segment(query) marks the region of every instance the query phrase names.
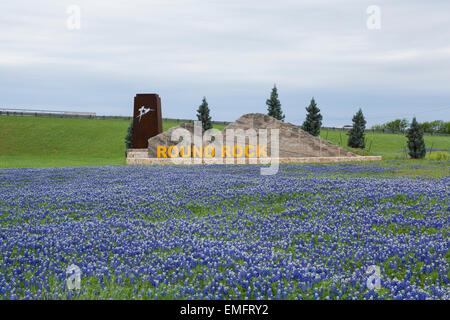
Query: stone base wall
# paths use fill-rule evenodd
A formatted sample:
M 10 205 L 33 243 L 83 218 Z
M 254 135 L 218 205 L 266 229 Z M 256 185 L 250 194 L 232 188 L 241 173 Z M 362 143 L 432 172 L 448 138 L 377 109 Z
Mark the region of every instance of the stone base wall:
M 382 156 L 355 156 L 347 157 L 349 156 L 341 157 L 299 157 L 269 158 L 225 158 L 221 159 L 211 158 L 150 158 L 148 155 L 148 149 L 129 149 L 126 163 L 129 165 L 140 165 L 163 164 L 178 164 L 182 165 L 201 164 L 255 164 L 268 165 L 273 162 L 277 161 L 281 164 L 288 163 L 322 163 L 345 162 L 376 161 L 382 160 Z
M 149 158 L 149 152 L 147 148 L 143 148 L 145 149 L 128 149 L 127 152 L 127 162 L 128 160 L 129 159 L 136 159 L 145 158 Z

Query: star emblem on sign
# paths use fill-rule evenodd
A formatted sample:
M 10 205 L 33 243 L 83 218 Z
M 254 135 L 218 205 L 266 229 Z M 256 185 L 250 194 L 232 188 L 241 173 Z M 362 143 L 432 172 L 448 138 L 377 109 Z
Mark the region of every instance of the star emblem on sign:
M 154 111 L 154 109 L 148 108 L 144 107 L 146 106 L 142 106 L 137 110 L 139 111 L 139 115 L 136 117 L 139 118 L 139 123 L 141 120 L 142 116 L 143 116 L 149 112 Z

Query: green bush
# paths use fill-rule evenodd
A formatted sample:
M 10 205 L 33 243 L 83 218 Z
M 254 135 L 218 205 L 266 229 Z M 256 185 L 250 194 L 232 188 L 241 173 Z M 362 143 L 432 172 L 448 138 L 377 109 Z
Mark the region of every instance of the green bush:
M 425 159 L 430 160 L 442 161 L 446 161 L 450 159 L 450 156 L 449 152 L 439 151 L 435 152 L 427 153 Z
M 132 144 L 133 126 L 133 120 L 131 120 L 131 122 L 127 130 L 127 133 L 125 137 L 126 150 L 125 151 L 125 158 L 127 155 L 127 150 L 130 148 L 132 148 Z
M 307 114 L 306 119 L 302 125 L 302 129 L 307 132 L 314 136 L 319 136 L 322 123 L 322 116 L 320 113 L 320 109 L 318 108 L 314 98 L 312 98 L 310 104 L 306 109 L 308 113 Z
M 212 124 L 210 114 L 210 110 L 208 104 L 206 100 L 206 97 L 203 97 L 202 103 L 199 107 L 197 111 L 197 119 L 202 122 L 202 127 L 204 131 L 208 130 L 212 128 Z
M 349 130 L 348 134 L 349 138 L 348 137 L 347 145 L 352 148 L 357 148 L 364 149 L 365 147 L 365 136 L 364 136 L 366 121 L 363 115 L 361 108 L 360 108 L 356 114 L 354 115 L 352 120 L 353 122 L 353 127 Z
M 281 104 L 278 97 L 277 88 L 275 84 L 272 90 L 270 98 L 266 100 L 266 104 L 268 107 L 268 115 L 277 119 L 284 122 L 285 116 L 283 113 L 281 108 Z
M 417 122 L 415 116 L 411 123 L 410 129 L 407 130 L 406 136 L 408 140 L 407 144 L 408 148 L 408 152 L 412 159 L 420 159 L 424 158 L 426 154 L 426 150 L 423 135 L 423 130 L 419 123 Z

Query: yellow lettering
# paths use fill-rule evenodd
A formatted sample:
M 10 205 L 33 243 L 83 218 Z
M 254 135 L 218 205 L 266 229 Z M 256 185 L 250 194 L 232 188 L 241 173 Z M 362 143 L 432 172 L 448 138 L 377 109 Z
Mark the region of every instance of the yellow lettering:
M 249 151 L 250 147 L 253 150 L 254 150 L 254 146 L 250 145 L 247 145 L 245 148 L 245 153 L 246 157 L 254 157 L 255 155 L 254 151 L 252 151 L 250 154 Z
M 185 147 L 183 146 L 181 146 L 180 151 L 181 157 L 182 157 L 186 158 L 191 156 L 191 148 L 192 147 L 188 146 L 187 147 L 188 152 L 185 155 L 185 149 L 184 151 Z
M 170 146 L 168 149 L 168 154 L 170 158 L 175 158 L 179 156 L 179 151 L 177 146 Z M 173 152 L 174 151 L 176 152 Z
M 158 145 L 157 148 L 157 158 L 167 158 L 167 153 L 166 155 L 167 150 L 166 146 L 162 146 Z
M 231 157 L 230 148 L 230 146 L 224 145 L 222 148 L 222 156 L 223 158 L 227 157 Z
M 201 158 L 203 157 L 203 148 L 202 146 L 198 146 L 194 145 L 193 150 L 193 156 L 194 158 L 198 156 Z
M 204 156 L 208 158 L 210 158 L 214 157 L 215 154 L 215 150 L 213 146 L 211 145 L 209 145 L 205 147 L 204 152 Z M 207 151 L 210 150 L 209 152 Z
M 257 153 L 258 157 L 268 157 L 267 154 L 267 145 L 261 146 L 261 148 L 258 144 L 257 149 Z
M 240 157 L 242 156 L 244 151 L 243 150 L 242 146 L 240 145 L 235 145 L 233 149 L 234 158 L 235 157 Z M 236 152 L 237 149 L 239 149 L 239 153 Z

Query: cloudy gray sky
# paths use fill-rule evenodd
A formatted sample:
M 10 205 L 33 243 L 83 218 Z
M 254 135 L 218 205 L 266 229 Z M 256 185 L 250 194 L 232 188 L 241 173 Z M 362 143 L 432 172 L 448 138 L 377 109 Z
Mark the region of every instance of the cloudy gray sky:
M 414 115 L 421 121 L 439 119 L 450 120 L 450 2 L 446 0 L 423 1 L 309 0 L 210 0 L 70 0 L 17 0 L 0 2 L 0 107 L 87 111 L 111 115 L 131 115 L 133 98 L 136 93 L 160 93 L 163 105 L 163 117 L 193 118 L 203 96 L 207 97 L 213 119 L 230 121 L 247 112 L 267 112 L 265 103 L 275 82 L 279 90 L 279 96 L 288 122 L 301 123 L 305 116 L 305 108 L 313 95 L 322 111 L 325 126 L 351 123 L 352 114 L 361 106 L 370 125 L 402 117 L 410 118 Z M 367 29 L 367 7 L 376 4 L 381 10 L 381 30 Z M 72 16 L 66 10 L 71 4 L 81 8 L 81 29 L 67 29 L 67 19 Z

